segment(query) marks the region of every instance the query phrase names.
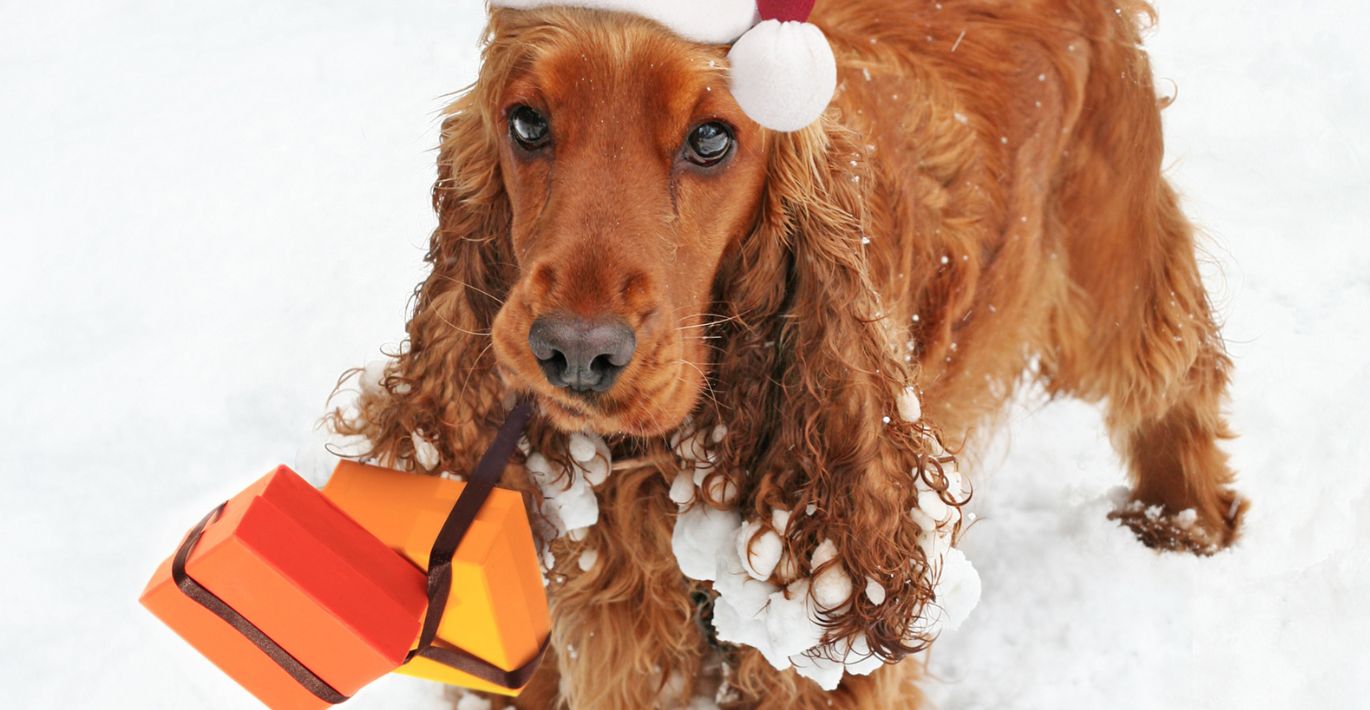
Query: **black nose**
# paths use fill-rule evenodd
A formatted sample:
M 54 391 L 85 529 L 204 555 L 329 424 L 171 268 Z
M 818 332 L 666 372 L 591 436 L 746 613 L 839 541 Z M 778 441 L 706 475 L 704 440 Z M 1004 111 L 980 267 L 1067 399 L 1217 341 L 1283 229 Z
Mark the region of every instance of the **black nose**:
M 634 333 L 628 325 L 618 320 L 588 320 L 564 314 L 554 314 L 538 318 L 532 325 L 529 335 L 530 347 L 548 380 L 555 386 L 582 392 L 605 392 L 611 387 L 619 374 L 631 361 L 636 345 Z

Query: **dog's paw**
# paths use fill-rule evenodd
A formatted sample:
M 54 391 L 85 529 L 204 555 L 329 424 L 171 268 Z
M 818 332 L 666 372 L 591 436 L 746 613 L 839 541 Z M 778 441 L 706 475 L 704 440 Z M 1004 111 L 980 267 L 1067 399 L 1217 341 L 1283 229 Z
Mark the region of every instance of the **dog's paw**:
M 1152 549 L 1175 552 L 1185 552 L 1201 556 L 1210 556 L 1230 546 L 1238 536 L 1244 515 L 1250 502 L 1233 491 L 1223 491 L 1217 513 L 1205 516 L 1193 508 L 1175 512 L 1160 504 L 1149 504 L 1140 500 L 1129 498 L 1108 515 L 1109 519 L 1117 521 L 1131 530 L 1138 540 Z

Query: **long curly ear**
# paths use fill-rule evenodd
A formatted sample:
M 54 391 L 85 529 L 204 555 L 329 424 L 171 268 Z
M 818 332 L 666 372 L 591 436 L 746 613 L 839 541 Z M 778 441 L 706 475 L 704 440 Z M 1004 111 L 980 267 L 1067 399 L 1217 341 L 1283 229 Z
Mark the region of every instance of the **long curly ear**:
M 372 446 L 369 456 L 392 465 L 414 464 L 431 472 L 468 470 L 480 451 L 477 440 L 499 410 L 500 393 L 490 335 L 492 323 L 515 276 L 510 237 L 510 209 L 501 178 L 494 125 L 484 87 L 501 86 L 503 77 L 494 75 L 507 70 L 496 47 L 488 46 L 481 80 L 448 107 L 443 125 L 433 203 L 439 221 L 425 259 L 431 265 L 431 275 L 416 289 L 406 345 L 383 372 L 361 373 L 362 394 L 354 411 L 334 411 L 329 422 L 340 434 L 365 436 Z
M 724 340 L 715 382 L 717 406 L 704 406 L 695 418 L 700 427 L 725 425 L 711 477 L 729 480 L 703 483 L 705 492 L 738 493 L 757 540 L 774 530 L 785 550 L 769 581 L 788 586 L 791 594 L 807 594 L 818 609 L 830 643 L 863 637 L 873 656 L 890 661 L 924 648 L 936 631 L 920 616 L 932 601 L 940 557 L 959 529 L 959 507 L 968 501 L 951 458 L 919 415 L 915 369 L 895 346 L 908 338 L 886 320 L 870 275 L 865 209 L 868 178 L 864 157 L 850 133 L 830 121 L 800 133 L 774 136 L 769 180 L 759 225 L 720 273 L 719 314 L 726 316 L 717 333 Z

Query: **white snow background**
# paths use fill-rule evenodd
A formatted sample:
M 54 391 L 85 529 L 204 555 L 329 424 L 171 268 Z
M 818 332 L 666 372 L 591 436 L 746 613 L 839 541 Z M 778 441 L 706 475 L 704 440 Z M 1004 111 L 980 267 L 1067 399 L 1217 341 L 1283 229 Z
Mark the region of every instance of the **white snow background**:
M 6 0 L 0 6 L 0 561 L 0 706 L 16 708 L 253 708 L 253 700 L 136 604 L 151 571 L 201 514 L 279 462 L 319 466 L 311 431 L 338 374 L 400 341 L 408 294 L 422 276 L 440 98 L 473 78 L 482 10 L 474 0 L 231 2 Z M 1161 0 L 1161 24 L 1148 40 L 1163 91 L 1178 86 L 1178 103 L 1165 113 L 1171 170 L 1190 214 L 1208 233 L 1208 276 L 1237 366 L 1231 413 L 1241 438 L 1228 446 L 1254 509 L 1239 547 L 1209 560 L 1152 553 L 1106 520 L 1109 491 L 1124 480 L 1092 407 L 1024 398 L 1012 426 L 974 471 L 981 520 L 963 545 L 984 579 L 984 600 L 966 625 L 934 649 L 928 691 L 943 708 L 1213 709 L 1370 707 L 1370 144 L 1370 7 L 1353 1 Z M 363 692 L 350 707 L 440 707 L 437 685 L 392 677 Z

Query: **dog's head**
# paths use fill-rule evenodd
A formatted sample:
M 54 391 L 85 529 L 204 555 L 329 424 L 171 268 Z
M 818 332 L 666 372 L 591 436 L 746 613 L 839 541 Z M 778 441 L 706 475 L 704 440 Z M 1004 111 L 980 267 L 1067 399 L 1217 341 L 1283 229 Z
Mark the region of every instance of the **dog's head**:
M 546 413 L 563 429 L 653 435 L 673 429 L 694 407 L 711 364 L 707 323 L 721 317 L 711 309 L 719 264 L 754 229 L 767 167 L 766 133 L 748 119 L 729 95 L 723 50 L 679 40 L 648 21 L 581 11 L 545 11 L 538 13 L 498 12 L 471 110 L 479 111 L 498 165 L 488 179 L 500 181 L 509 207 L 508 244 L 514 275 L 492 327 L 493 348 L 502 375 L 514 389 L 535 394 Z
M 909 627 L 932 594 L 933 561 L 924 555 L 928 534 L 908 513 L 930 489 L 952 507 L 963 503 L 940 470 L 946 459 L 921 423 L 899 418 L 900 404 L 915 375 L 900 346 L 909 335 L 888 324 L 871 280 L 864 216 L 870 181 L 863 144 L 831 114 L 796 134 L 768 132 L 746 117 L 728 92 L 726 48 L 693 44 L 646 20 L 628 15 L 569 9 L 493 12 L 479 80 L 448 110 L 433 201 L 440 217 L 428 254 L 433 273 L 418 290 L 407 350 L 384 385 L 388 399 L 363 408 L 363 427 L 383 458 L 414 459 L 418 433 L 437 443 L 439 466 L 456 471 L 473 458 L 508 392 L 535 396 L 544 420 L 562 431 L 590 430 L 658 443 L 682 425 L 728 435 L 714 440 L 712 477 L 726 484 L 703 486 L 710 503 L 743 508 L 748 519 L 775 521 L 774 510 L 793 513 L 782 531 L 793 574 L 812 575 L 840 564 L 854 580 L 874 580 L 891 591 L 878 606 L 858 593 L 828 618 L 834 637 L 865 635 L 874 652 L 894 658 L 926 641 Z M 842 553 L 817 567 L 811 552 L 827 539 Z

